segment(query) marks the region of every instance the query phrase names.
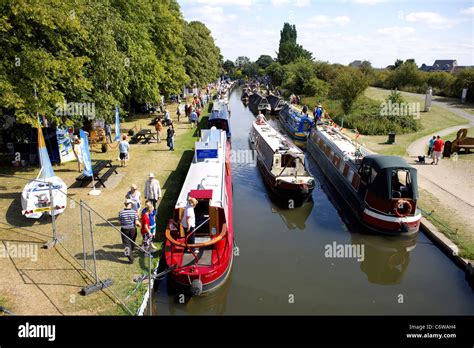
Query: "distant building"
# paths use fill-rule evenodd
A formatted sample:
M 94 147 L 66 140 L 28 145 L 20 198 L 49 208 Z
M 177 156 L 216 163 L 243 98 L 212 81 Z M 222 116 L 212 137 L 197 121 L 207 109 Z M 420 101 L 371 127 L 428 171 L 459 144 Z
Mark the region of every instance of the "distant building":
M 459 67 L 457 63 L 457 60 L 436 60 L 435 61 L 432 66 L 429 66 L 423 63 L 419 70 L 430 72 L 443 72 L 454 73 L 456 69 L 460 68 Z
M 362 63 L 362 61 L 360 60 L 356 60 L 352 62 L 348 65 L 351 67 L 353 67 L 357 68 L 361 67 Z

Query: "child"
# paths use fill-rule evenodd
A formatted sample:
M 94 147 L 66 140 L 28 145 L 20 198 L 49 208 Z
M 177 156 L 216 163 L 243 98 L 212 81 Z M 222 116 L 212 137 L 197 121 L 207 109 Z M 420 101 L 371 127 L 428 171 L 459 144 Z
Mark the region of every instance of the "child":
M 148 209 L 144 212 L 144 213 L 141 218 L 141 231 L 143 239 L 143 248 L 146 252 L 150 252 L 151 241 L 152 241 L 153 236 L 151 232 L 150 225 L 150 219 Z

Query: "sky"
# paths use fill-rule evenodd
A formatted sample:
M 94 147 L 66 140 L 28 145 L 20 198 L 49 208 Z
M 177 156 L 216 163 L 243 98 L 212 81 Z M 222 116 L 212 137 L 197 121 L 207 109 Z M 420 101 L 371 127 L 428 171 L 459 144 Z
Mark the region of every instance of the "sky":
M 313 53 L 315 59 L 335 63 L 348 64 L 355 60 L 369 60 L 374 67 L 385 67 L 391 64 L 397 59 L 407 59 L 414 58 L 418 65 L 425 64 L 432 65 L 435 59 L 456 59 L 459 65 L 474 65 L 474 0 L 276 0 L 179 0 L 186 21 L 197 20 L 203 22 L 210 30 L 225 59 L 235 60 L 238 56 L 246 56 L 255 61 L 261 54 L 267 54 L 275 58 L 280 36 L 280 32 L 285 21 L 296 25 L 298 36 L 297 42 Z

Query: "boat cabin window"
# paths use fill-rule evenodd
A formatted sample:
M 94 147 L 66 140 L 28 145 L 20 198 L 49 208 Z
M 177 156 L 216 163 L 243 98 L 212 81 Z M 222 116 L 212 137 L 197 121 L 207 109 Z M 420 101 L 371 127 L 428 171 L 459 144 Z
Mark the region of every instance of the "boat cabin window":
M 360 177 L 362 182 L 368 183 L 370 182 L 371 172 L 371 168 L 369 165 L 365 164 L 364 164 L 360 167 L 359 171 Z
M 411 178 L 409 171 L 401 169 L 402 170 L 392 170 L 392 194 L 393 198 L 413 198 L 413 190 Z
M 296 159 L 294 156 L 287 154 L 283 155 L 282 154 L 282 158 L 281 167 L 284 168 L 284 167 L 291 168 L 296 168 Z

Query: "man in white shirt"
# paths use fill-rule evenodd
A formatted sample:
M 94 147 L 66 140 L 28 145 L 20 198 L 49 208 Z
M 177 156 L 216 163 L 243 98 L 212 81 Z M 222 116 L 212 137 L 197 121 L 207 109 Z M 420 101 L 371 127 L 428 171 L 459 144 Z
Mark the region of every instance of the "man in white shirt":
M 145 199 L 150 201 L 153 205 L 154 209 L 157 210 L 157 203 L 158 201 L 161 197 L 161 189 L 159 181 L 156 179 L 154 173 L 149 173 L 149 179 L 146 181 L 145 186 L 144 193 Z
M 195 214 L 194 209 L 198 202 L 195 198 L 189 196 L 187 205 L 184 211 L 183 216 L 181 222 L 182 227 L 186 230 L 186 237 L 190 236 L 187 239 L 187 244 L 195 244 L 195 236 L 194 231 L 195 227 Z M 199 249 L 197 247 L 192 251 L 195 253 L 199 253 Z

